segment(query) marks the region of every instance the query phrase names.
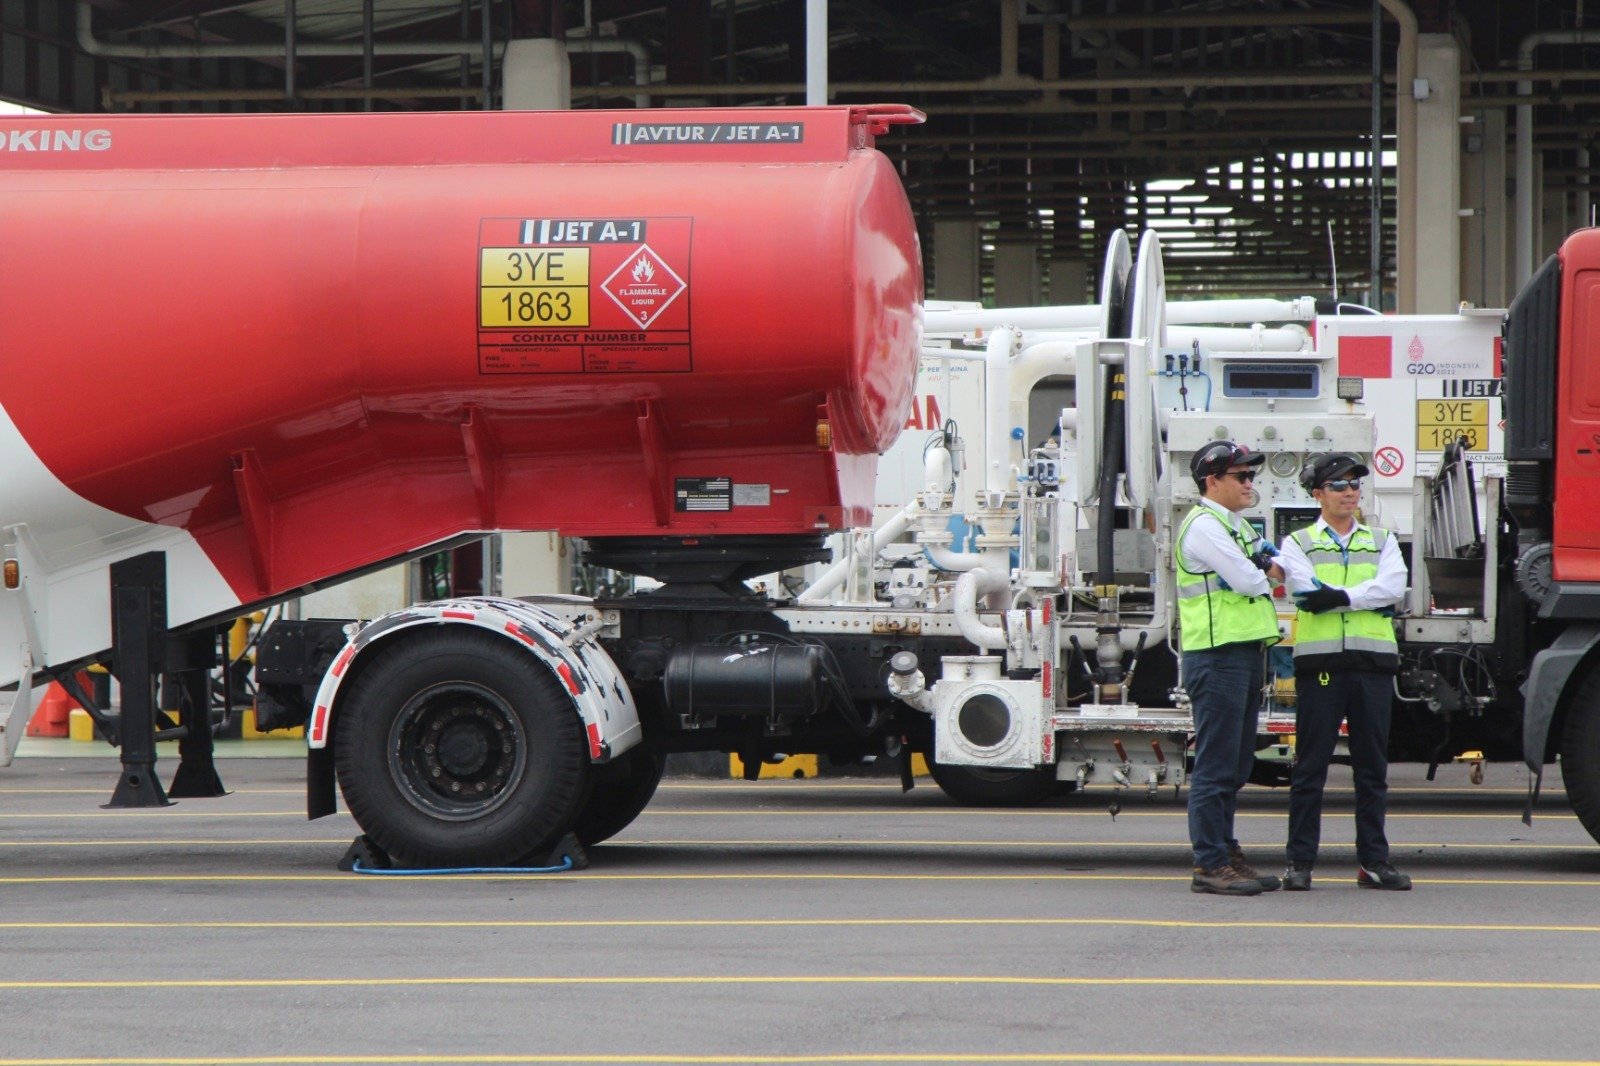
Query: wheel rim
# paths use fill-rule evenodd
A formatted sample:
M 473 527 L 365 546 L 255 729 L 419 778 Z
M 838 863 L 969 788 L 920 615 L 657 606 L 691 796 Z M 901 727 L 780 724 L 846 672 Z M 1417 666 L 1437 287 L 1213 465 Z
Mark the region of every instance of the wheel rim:
M 505 804 L 525 775 L 527 758 L 526 734 L 512 706 L 494 691 L 468 681 L 435 685 L 416 694 L 401 708 L 391 728 L 388 745 L 390 773 L 405 798 L 417 808 L 444 820 L 463 821 L 481 817 Z

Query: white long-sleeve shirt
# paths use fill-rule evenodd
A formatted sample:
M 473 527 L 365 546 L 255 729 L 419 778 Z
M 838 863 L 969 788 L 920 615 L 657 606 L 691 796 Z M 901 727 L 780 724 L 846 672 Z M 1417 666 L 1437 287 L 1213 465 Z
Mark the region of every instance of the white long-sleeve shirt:
M 1183 559 L 1193 573 L 1216 572 L 1234 592 L 1251 597 L 1270 594 L 1271 584 L 1266 574 L 1249 561 L 1248 555 L 1265 542 L 1248 521 L 1207 498 L 1202 497 L 1196 505 L 1207 510 L 1218 519 L 1211 522 L 1205 514 L 1190 523 L 1179 546 Z
M 1404 598 L 1409 582 L 1409 576 L 1395 536 L 1391 533 L 1385 540 L 1378 562 L 1378 573 L 1373 579 L 1342 587 L 1350 597 L 1350 606 L 1338 610 L 1374 610 L 1398 604 Z M 1316 579 L 1313 565 L 1298 542 L 1291 535 L 1284 538 L 1277 560 L 1285 572 L 1286 584 L 1292 595 L 1308 591 L 1315 587 Z M 1325 529 L 1333 540 L 1343 548 L 1358 529 L 1371 529 L 1358 522 L 1347 535 L 1341 536 L 1319 517 L 1312 529 Z

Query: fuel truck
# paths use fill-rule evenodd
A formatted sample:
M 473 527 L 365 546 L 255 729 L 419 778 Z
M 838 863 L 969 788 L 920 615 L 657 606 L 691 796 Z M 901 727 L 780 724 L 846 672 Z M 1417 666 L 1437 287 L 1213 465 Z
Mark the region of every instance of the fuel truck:
M 1102 788 L 1115 802 L 1182 789 L 1190 722 L 1175 645 L 1171 539 L 1192 498 L 1187 456 L 1220 436 L 1268 453 L 1252 520 L 1276 537 L 1314 513 L 1295 474 L 1319 450 L 1353 450 L 1393 479 L 1369 503 L 1406 541 L 1414 585 L 1403 612 L 1396 754 L 1438 763 L 1472 747 L 1540 770 L 1558 752 L 1575 810 L 1600 837 L 1600 741 L 1594 659 L 1590 452 L 1583 378 L 1600 234 L 1577 234 L 1501 316 L 1375 316 L 1333 300 L 1168 301 L 1158 239 L 1111 234 L 1096 305 L 992 310 L 924 304 L 917 234 L 897 173 L 873 143 L 919 113 L 890 105 L 824 108 L 360 116 L 59 116 L 11 120 L 0 165 L 0 531 L 0 684 L 14 684 L 1 752 L 8 760 L 44 679 L 68 684 L 123 746 L 115 806 L 218 793 L 207 729 L 218 624 L 367 570 L 504 530 L 551 530 L 582 539 L 587 562 L 636 578 L 638 591 L 609 597 L 472 597 L 417 604 L 379 618 L 278 621 L 261 638 L 256 681 L 262 722 L 307 725 L 309 816 L 349 807 L 371 861 L 424 867 L 501 866 L 614 836 L 646 807 L 672 752 L 734 752 L 749 772 L 776 755 L 815 752 L 837 761 L 928 759 L 939 786 L 965 803 L 1033 803 L 1062 790 Z M 121 685 L 121 714 L 110 718 L 74 679 L 91 662 L 109 662 Z M 169 794 L 155 781 L 152 737 L 178 737 L 183 755 Z M 1404 441 L 1378 409 L 1399 395 L 1411 420 Z

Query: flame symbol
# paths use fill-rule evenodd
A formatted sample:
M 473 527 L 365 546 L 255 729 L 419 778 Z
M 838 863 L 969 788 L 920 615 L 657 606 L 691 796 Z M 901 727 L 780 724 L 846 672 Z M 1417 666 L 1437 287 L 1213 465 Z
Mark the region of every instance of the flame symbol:
M 642 254 L 632 268 L 631 273 L 633 280 L 641 283 L 648 282 L 654 278 L 655 271 L 647 259 Z

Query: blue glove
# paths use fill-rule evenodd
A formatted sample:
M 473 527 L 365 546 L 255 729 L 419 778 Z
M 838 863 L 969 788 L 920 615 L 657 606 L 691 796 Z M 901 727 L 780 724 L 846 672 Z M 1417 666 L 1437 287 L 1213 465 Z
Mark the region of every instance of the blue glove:
M 1349 595 L 1344 589 L 1325 585 L 1319 580 L 1312 590 L 1296 594 L 1294 598 L 1299 609 L 1312 613 L 1322 613 L 1350 606 Z

